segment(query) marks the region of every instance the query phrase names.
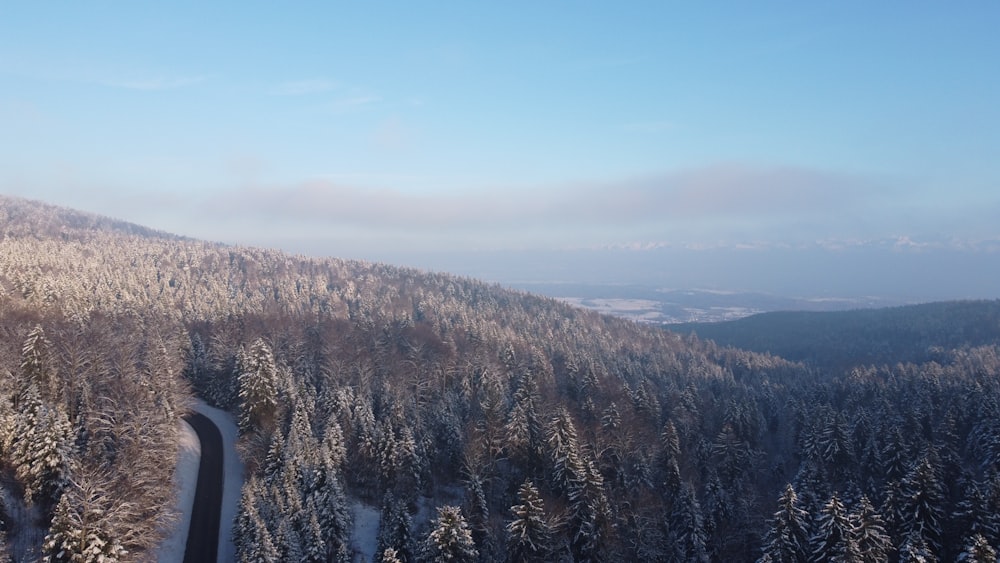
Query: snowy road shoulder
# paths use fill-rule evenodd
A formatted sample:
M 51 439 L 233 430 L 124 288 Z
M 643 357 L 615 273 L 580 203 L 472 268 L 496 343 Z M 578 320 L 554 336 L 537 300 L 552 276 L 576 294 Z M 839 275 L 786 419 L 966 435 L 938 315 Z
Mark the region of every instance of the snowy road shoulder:
M 195 492 L 200 461 L 201 448 L 196 433 L 186 421 L 180 421 L 180 440 L 177 461 L 176 480 L 178 491 L 177 501 L 175 506 L 178 516 L 173 532 L 163 542 L 157 552 L 157 561 L 161 563 L 175 563 L 183 560 Z

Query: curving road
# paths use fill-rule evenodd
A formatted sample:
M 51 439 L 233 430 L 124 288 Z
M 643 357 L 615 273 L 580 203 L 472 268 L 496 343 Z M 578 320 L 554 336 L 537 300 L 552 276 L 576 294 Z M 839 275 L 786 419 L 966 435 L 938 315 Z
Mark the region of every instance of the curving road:
M 198 413 L 191 413 L 184 418 L 195 431 L 201 444 L 201 457 L 198 472 L 198 478 L 183 563 L 217 563 L 223 487 L 223 443 L 221 434 L 217 426 L 205 415 Z

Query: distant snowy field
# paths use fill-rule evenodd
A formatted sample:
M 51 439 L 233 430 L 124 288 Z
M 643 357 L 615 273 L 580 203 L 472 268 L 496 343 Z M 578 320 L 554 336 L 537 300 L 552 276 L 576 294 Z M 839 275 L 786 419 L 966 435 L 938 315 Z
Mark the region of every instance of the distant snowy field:
M 633 285 L 598 285 L 542 283 L 515 284 L 517 288 L 549 296 L 571 305 L 644 323 L 662 325 L 693 322 L 717 322 L 734 320 L 759 313 L 774 311 L 833 311 L 894 306 L 904 304 L 900 301 L 873 296 L 859 297 L 788 297 L 760 293 L 706 289 L 683 290 Z
M 640 322 L 653 323 L 666 323 L 674 321 L 675 317 L 670 316 L 661 311 L 662 303 L 645 299 L 602 298 L 558 297 L 557 299 L 571 305 L 594 310 L 601 313 L 617 316 Z

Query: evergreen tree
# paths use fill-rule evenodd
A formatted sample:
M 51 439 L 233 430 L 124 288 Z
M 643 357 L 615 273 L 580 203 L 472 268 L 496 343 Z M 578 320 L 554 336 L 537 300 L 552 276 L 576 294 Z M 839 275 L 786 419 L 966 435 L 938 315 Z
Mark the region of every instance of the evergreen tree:
M 288 518 L 292 514 L 282 513 L 283 517 L 279 520 L 277 533 L 274 537 L 274 543 L 278 553 L 279 561 L 296 561 L 300 562 L 305 561 L 305 553 L 303 543 L 299 531 L 292 526 Z
M 110 492 L 90 487 L 84 488 L 73 486 L 63 493 L 56 507 L 50 527 L 43 544 L 44 559 L 46 563 L 111 563 L 122 560 L 126 557 L 127 551 L 120 543 L 113 525 L 109 520 L 105 504 L 110 500 Z
M 672 498 L 679 491 L 681 484 L 681 479 L 679 466 L 680 460 L 680 448 L 679 437 L 675 427 L 672 422 L 668 421 L 664 426 L 660 436 L 660 441 L 662 446 L 661 461 L 661 466 L 664 473 L 664 493 Z
M 548 562 L 552 548 L 552 530 L 546 516 L 543 503 L 538 490 L 531 481 L 525 481 L 518 490 L 518 499 L 520 503 L 510 507 L 514 517 L 506 526 L 508 533 L 508 560 L 512 562 L 520 561 L 533 562 Z
M 621 427 L 622 421 L 621 416 L 616 404 L 613 401 L 609 406 L 602 411 L 601 422 L 601 426 L 604 431 L 609 433 L 616 431 Z
M 816 519 L 814 533 L 810 543 L 811 553 L 811 560 L 817 563 L 855 561 L 850 555 L 857 550 L 856 546 L 849 545 L 853 542 L 851 524 L 847 513 L 838 496 L 834 495 L 824 506 Z
M 236 550 L 237 560 L 243 562 L 266 563 L 272 563 L 279 560 L 280 554 L 268 525 L 258 509 L 258 503 L 264 500 L 264 493 L 263 486 L 254 475 L 243 486 L 239 508 L 233 529 L 233 540 Z
M 829 417 L 818 438 L 819 455 L 825 465 L 828 474 L 834 481 L 839 482 L 854 471 L 854 453 L 849 429 L 845 417 L 841 412 Z
M 273 354 L 263 339 L 257 339 L 252 345 L 248 353 L 242 356 L 237 366 L 239 370 L 237 379 L 239 387 L 240 409 L 239 427 L 242 434 L 255 430 L 268 432 L 274 425 L 277 412 L 278 374 Z
M 1000 545 L 1000 472 L 993 475 L 985 485 L 983 493 L 986 501 L 982 527 L 982 533 L 992 545 Z
M 566 523 L 570 536 L 570 547 L 576 560 L 582 562 L 603 560 L 602 556 L 607 538 L 607 533 L 611 518 L 610 509 L 604 489 L 603 476 L 597 470 L 593 460 L 587 459 L 582 462 L 583 471 L 579 481 L 572 481 L 566 496 L 569 503 Z
M 56 502 L 69 478 L 69 469 L 75 441 L 71 425 L 66 415 L 61 409 L 49 407 L 42 403 L 31 385 L 22 404 L 23 410 L 16 418 L 14 442 L 11 449 L 11 459 L 15 468 L 15 474 L 25 487 L 25 495 L 29 501 Z
M 512 457 L 520 462 L 530 471 L 536 469 L 541 457 L 544 447 L 544 434 L 537 410 L 538 395 L 537 390 L 537 385 L 529 370 L 523 370 L 517 380 L 517 385 L 513 397 L 513 403 L 504 428 L 504 446 Z
M 376 430 L 375 434 L 376 442 L 376 456 L 381 484 L 382 489 L 395 489 L 395 485 L 397 472 L 403 469 L 397 465 L 396 455 L 399 453 L 396 447 L 396 438 L 390 421 L 386 420 L 376 422 Z
M 980 468 L 988 472 L 996 472 L 1000 467 L 1000 406 L 990 400 L 983 408 L 983 412 L 979 413 L 979 422 L 975 425 L 969 438 L 973 451 L 978 454 Z M 982 393 L 982 388 L 978 391 Z
M 397 490 L 410 492 L 415 497 L 422 487 L 423 463 L 423 458 L 418 451 L 418 446 L 412 431 L 408 425 L 400 427 L 398 439 L 394 441 L 391 455 L 392 463 L 396 468 L 394 472 Z
M 327 551 L 328 560 L 335 561 L 343 561 L 348 558 L 349 552 L 350 535 L 353 528 L 352 516 L 348 508 L 346 496 L 338 476 L 339 472 L 334 467 L 327 465 L 321 465 L 314 473 L 316 480 L 314 492 L 308 497 L 308 501 L 314 506 L 317 519 L 322 535 L 322 539 Z
M 264 460 L 262 473 L 261 474 L 265 484 L 271 485 L 280 481 L 283 477 L 285 467 L 287 450 L 284 439 L 281 432 L 274 432 L 271 435 L 267 453 Z
M 483 485 L 483 478 L 477 474 L 470 474 L 466 481 L 466 511 L 469 515 L 468 522 L 473 535 L 474 541 L 482 550 L 486 549 L 491 538 L 489 523 L 489 507 Z
M 703 501 L 702 505 L 706 523 L 706 530 L 710 535 L 709 547 L 711 551 L 710 555 L 714 560 L 727 559 L 726 544 L 737 535 L 732 523 L 735 519 L 738 508 L 738 503 L 734 495 L 723 486 L 717 474 L 710 470 L 704 486 Z M 711 447 L 704 443 L 705 448 Z
M 887 481 L 901 481 L 906 474 L 909 457 L 907 451 L 907 444 L 898 425 L 894 425 L 885 438 L 885 442 L 881 452 L 881 456 L 884 464 L 883 471 L 884 476 Z
M 680 489 L 679 496 L 675 503 L 669 519 L 669 527 L 672 546 L 676 562 L 707 563 L 709 559 L 706 547 L 707 537 L 705 533 L 702 513 L 692 485 L 686 482 Z
M 216 378 L 212 377 L 207 350 L 200 334 L 192 331 L 189 337 L 189 344 L 185 360 L 184 373 L 194 388 L 198 390 L 202 396 L 209 398 L 213 403 L 218 405 L 218 394 L 214 388 Z
M 471 532 L 459 507 L 446 505 L 438 508 L 438 515 L 433 523 L 433 527 L 424 544 L 424 560 L 433 563 L 472 563 L 477 561 L 479 554 L 473 541 Z
M 939 560 L 929 546 L 927 542 L 922 535 L 917 530 L 907 535 L 899 548 L 899 563 L 937 563 Z
M 740 437 L 733 425 L 726 423 L 719 433 L 712 447 L 712 452 L 718 473 L 724 484 L 731 486 L 743 475 L 750 470 L 755 454 L 748 442 Z
M 997 516 L 990 506 L 989 499 L 982 485 L 974 481 L 970 481 L 965 488 L 964 496 L 957 506 L 951 528 L 952 532 L 948 537 L 955 537 L 959 535 L 966 535 L 970 536 L 981 535 L 988 541 L 998 536 L 998 531 L 996 527 Z
M 24 375 L 24 386 L 34 385 L 43 399 L 49 402 L 56 402 L 56 384 L 49 352 L 50 344 L 41 326 L 37 324 L 29 333 L 22 347 L 21 369 Z
M 353 437 L 349 451 L 349 462 L 348 467 L 355 480 L 362 485 L 374 485 L 381 472 L 381 468 L 379 464 L 379 444 L 380 436 L 370 400 L 371 399 L 358 393 L 352 406 L 352 416 L 351 425 L 353 429 Z
M 992 547 L 982 535 L 976 533 L 968 542 L 966 549 L 957 557 L 957 562 L 964 563 L 996 563 L 998 559 L 996 550 Z
M 882 517 L 870 502 L 866 496 L 862 496 L 855 512 L 851 514 L 852 526 L 852 535 L 864 563 L 875 563 L 887 561 L 892 550 L 892 544 L 891 539 L 886 531 Z
M 774 563 L 804 563 L 809 560 L 809 546 L 808 513 L 799 506 L 798 497 L 792 485 L 788 484 L 778 500 L 779 509 L 774 513 L 770 527 L 764 542 L 764 551 L 762 559 Z
M 945 490 L 937 471 L 929 455 L 925 455 L 906 476 L 900 484 L 900 495 L 896 516 L 903 534 L 909 536 L 915 534 L 921 537 L 934 554 L 940 554 L 942 534 L 942 524 L 944 512 Z
M 331 416 L 328 420 L 323 436 L 322 445 L 322 455 L 330 468 L 340 470 L 346 458 L 347 454 L 346 446 L 341 426 L 335 417 Z
M 553 484 L 559 493 L 566 494 L 579 487 L 583 480 L 585 471 L 575 426 L 567 410 L 561 408 L 550 424 L 547 438 L 552 464 L 551 474 Z
M 286 437 L 282 446 L 284 450 L 283 458 L 284 464 L 283 470 L 296 472 L 297 476 L 301 477 L 303 473 L 319 466 L 321 450 L 313 434 L 308 414 L 302 401 L 297 401 L 291 409 L 291 418 Z
M 398 500 L 390 493 L 386 493 L 382 506 L 377 542 L 377 553 L 383 553 L 388 550 L 392 550 L 401 562 L 406 563 L 414 561 L 414 540 L 411 534 L 412 521 L 405 502 Z
M 319 522 L 317 515 L 318 510 L 311 497 L 306 504 L 306 510 L 300 520 L 304 520 L 303 527 L 300 531 L 300 535 L 302 546 L 303 561 L 311 563 L 322 563 L 329 560 L 327 548 L 324 538 L 324 532 Z
M 530 414 L 528 409 L 533 409 L 533 405 L 515 401 L 508 414 L 504 427 L 503 445 L 508 455 L 525 465 L 531 465 L 536 456 L 531 445 L 530 428 L 531 424 L 529 420 Z

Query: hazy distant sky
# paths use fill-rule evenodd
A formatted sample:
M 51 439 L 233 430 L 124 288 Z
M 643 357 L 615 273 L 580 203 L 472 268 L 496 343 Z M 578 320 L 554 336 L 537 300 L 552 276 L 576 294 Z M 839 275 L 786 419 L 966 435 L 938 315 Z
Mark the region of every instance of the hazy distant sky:
M 562 252 L 629 253 L 649 271 L 679 267 L 641 257 L 684 253 L 693 283 L 738 286 L 741 282 L 717 256 L 751 252 L 840 260 L 854 252 L 866 254 L 865 268 L 879 268 L 871 252 L 923 254 L 907 261 L 934 270 L 933 256 L 960 256 L 1000 264 L 1000 2 L 451 2 L 347 3 L 182 2 L 5 3 L 0 9 L 0 191 L 118 217 L 180 234 L 320 254 L 398 261 L 437 269 L 462 264 L 460 256 L 530 256 L 551 271 L 550 257 Z M 572 277 L 576 274 L 533 272 L 531 259 L 511 260 L 520 277 Z M 954 275 L 986 276 L 986 270 Z

